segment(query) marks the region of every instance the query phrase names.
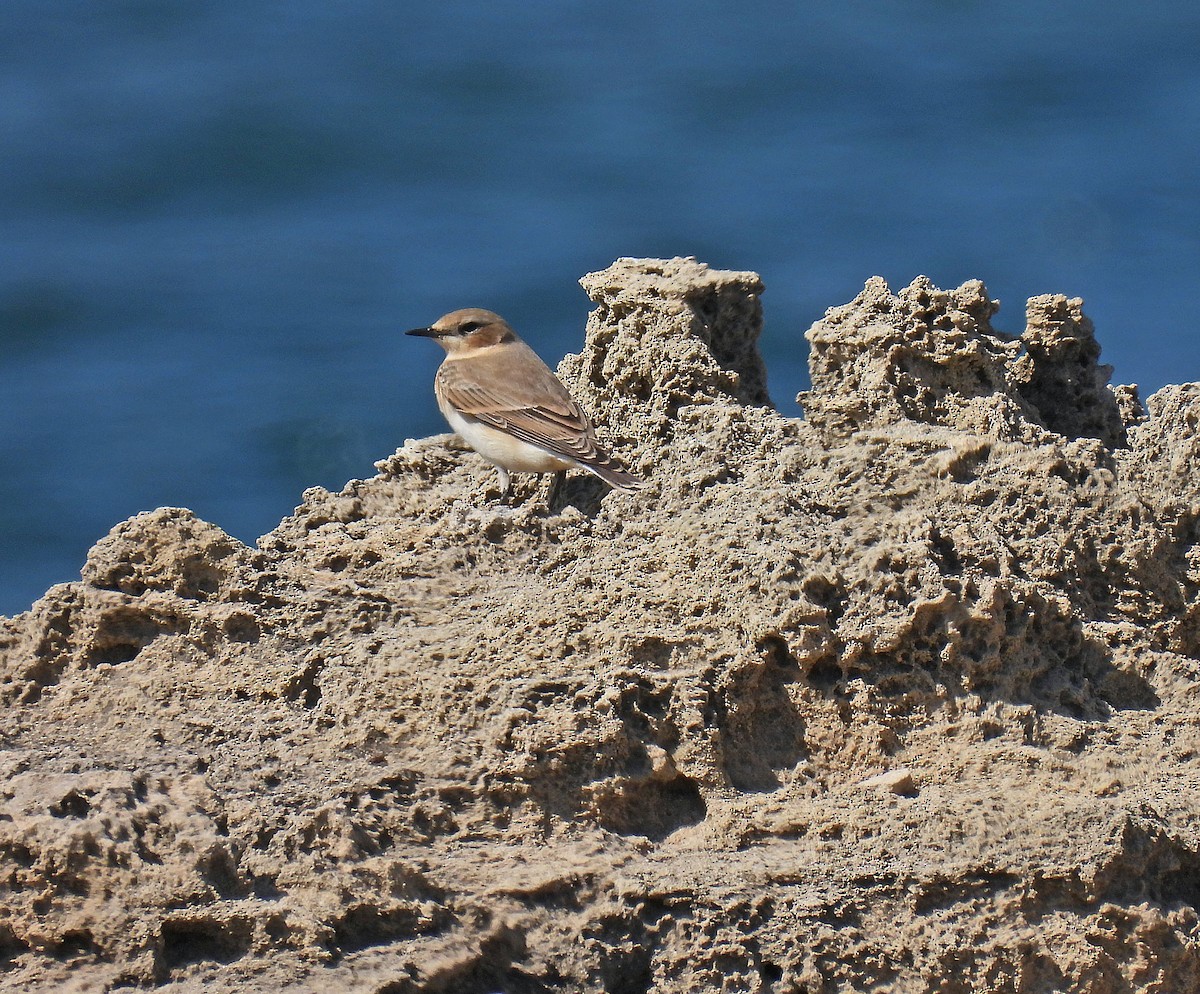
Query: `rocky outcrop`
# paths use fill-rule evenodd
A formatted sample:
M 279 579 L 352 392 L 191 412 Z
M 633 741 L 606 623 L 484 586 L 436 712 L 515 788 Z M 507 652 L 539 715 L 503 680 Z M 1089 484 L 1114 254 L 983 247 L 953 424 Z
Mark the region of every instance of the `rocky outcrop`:
M 521 481 L 514 507 L 487 501 L 487 464 L 448 436 L 409 442 L 339 494 L 311 489 L 296 512 L 251 550 L 183 509 L 161 509 L 123 522 L 91 552 L 80 582 L 57 585 L 25 615 L 1 620 L 0 989 L 165 985 L 178 990 L 540 991 L 1179 991 L 1200 987 L 1200 725 L 1200 490 L 1194 478 L 1200 387 L 1167 387 L 1141 406 L 1132 388 L 1112 388 L 1079 300 L 1034 298 L 1026 335 L 1010 341 L 989 327 L 997 305 L 978 281 L 944 292 L 922 278 L 896 295 L 878 278 L 810 330 L 812 381 L 801 421 L 773 409 L 756 345 L 761 321 L 759 277 L 681 260 L 622 260 L 582 281 L 595 303 L 583 351 L 559 371 L 647 489 L 615 494 L 591 477 L 573 476 L 550 508 L 545 484 Z

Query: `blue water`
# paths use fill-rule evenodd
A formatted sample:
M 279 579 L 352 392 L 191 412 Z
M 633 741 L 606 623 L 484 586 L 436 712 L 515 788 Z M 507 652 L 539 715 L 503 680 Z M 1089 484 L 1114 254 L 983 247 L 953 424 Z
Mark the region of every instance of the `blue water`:
M 997 326 L 1021 331 L 1025 296 L 1050 291 L 1083 296 L 1117 380 L 1151 389 L 1200 376 L 1193 300 L 1200 263 L 1200 4 L 1065 2 L 667 3 L 604 2 L 497 4 L 225 0 L 4 0 L 0 34 L 0 614 L 22 611 L 51 583 L 76 578 L 87 548 L 122 518 L 162 504 L 185 505 L 249 542 L 290 511 L 307 485 L 341 486 L 405 440 L 444 430 L 429 389 L 439 350 L 397 333 L 464 305 L 503 312 L 551 362 L 580 346 L 588 303 L 576 279 L 624 255 L 694 255 L 718 267 L 759 270 L 766 282 L 764 348 L 775 402 L 787 413 L 806 382 L 804 330 L 830 306 L 850 300 L 873 273 L 900 287 L 922 272 L 944 287 L 979 276 L 1004 303 Z

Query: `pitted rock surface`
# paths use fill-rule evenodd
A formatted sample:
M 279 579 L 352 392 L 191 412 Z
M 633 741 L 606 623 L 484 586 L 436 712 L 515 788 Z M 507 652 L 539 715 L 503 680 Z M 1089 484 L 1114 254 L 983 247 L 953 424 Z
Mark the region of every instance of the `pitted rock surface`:
M 0 621 L 0 989 L 238 991 L 678 991 L 1111 992 L 1200 990 L 1200 491 L 1196 472 L 1200 386 L 1168 386 L 1141 405 L 1133 388 L 1112 386 L 1081 302 L 1051 295 L 1030 301 L 1027 334 L 1011 340 L 990 329 L 997 306 L 978 280 L 944 292 L 922 277 L 895 295 L 879 278 L 812 328 L 812 382 L 800 420 L 773 408 L 757 343 L 762 316 L 758 275 L 715 271 L 693 260 L 622 260 L 582 281 L 595 303 L 583 349 L 559 371 L 647 489 L 624 495 L 576 475 L 549 508 L 546 484 L 520 481 L 514 507 L 489 500 L 488 466 L 449 435 L 409 442 L 339 494 L 313 488 L 293 514 L 251 549 L 183 509 L 160 509 L 119 524 L 91 553 L 80 581 L 56 585 L 26 614 Z

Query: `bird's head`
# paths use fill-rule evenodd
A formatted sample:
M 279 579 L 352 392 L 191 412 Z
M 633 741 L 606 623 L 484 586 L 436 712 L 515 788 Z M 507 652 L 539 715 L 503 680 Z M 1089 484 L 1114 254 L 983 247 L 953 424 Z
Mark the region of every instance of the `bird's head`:
M 467 353 L 517 339 L 516 334 L 503 318 L 493 312 L 478 308 L 468 308 L 455 311 L 441 317 L 429 327 L 406 331 L 408 335 L 433 338 L 451 355 Z

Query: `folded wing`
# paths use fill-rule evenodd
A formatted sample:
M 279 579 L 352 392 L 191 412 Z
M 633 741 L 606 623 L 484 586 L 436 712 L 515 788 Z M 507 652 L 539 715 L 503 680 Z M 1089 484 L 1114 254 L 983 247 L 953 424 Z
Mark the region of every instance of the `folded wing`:
M 549 368 L 522 342 L 513 342 L 462 361 L 444 361 L 437 374 L 436 385 L 438 393 L 463 415 L 500 430 L 552 454 L 577 462 L 613 486 L 623 489 L 636 489 L 642 481 L 620 469 L 607 451 L 597 442 L 591 420 Z

